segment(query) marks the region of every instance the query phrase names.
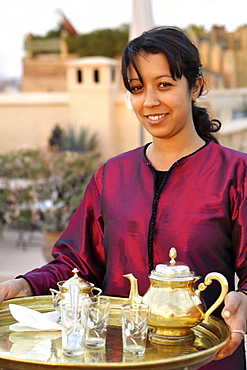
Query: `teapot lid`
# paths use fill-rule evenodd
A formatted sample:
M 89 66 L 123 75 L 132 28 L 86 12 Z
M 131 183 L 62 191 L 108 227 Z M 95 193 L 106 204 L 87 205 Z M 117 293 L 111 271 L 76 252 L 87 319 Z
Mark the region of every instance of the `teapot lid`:
M 190 271 L 190 267 L 181 262 L 176 262 L 175 259 L 177 256 L 177 252 L 175 248 L 173 248 L 175 247 L 171 248 L 169 252 L 169 256 L 171 259 L 168 263 L 160 264 L 159 263 L 151 273 L 150 278 L 151 278 L 155 280 L 162 280 L 167 281 L 165 280 L 183 281 L 194 280 L 195 276 L 194 272 Z
M 68 288 L 70 284 L 75 284 L 80 286 L 80 289 L 85 288 L 89 288 L 93 286 L 93 284 L 88 282 L 85 280 L 79 277 L 78 274 L 79 270 L 76 268 L 75 268 L 71 271 L 75 274 L 72 277 L 67 280 L 63 282 L 63 288 Z

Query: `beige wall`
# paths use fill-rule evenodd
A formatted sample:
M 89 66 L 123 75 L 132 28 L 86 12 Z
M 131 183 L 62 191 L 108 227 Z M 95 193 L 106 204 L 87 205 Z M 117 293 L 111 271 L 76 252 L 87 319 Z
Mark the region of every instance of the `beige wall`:
M 215 43 L 211 48 L 210 53 L 212 54 L 211 61 L 210 69 L 212 72 L 221 73 L 222 73 L 222 62 L 223 56 L 222 49 L 219 44 Z
M 238 71 L 237 78 L 237 86 L 242 87 L 246 87 L 247 83 L 247 51 L 245 50 L 239 50 L 237 53 L 237 73 Z
M 105 102 L 101 98 L 102 108 L 95 101 L 95 94 L 88 94 L 88 101 L 78 96 L 78 103 L 86 113 L 81 120 L 72 112 L 73 106 L 70 105 L 69 95 L 65 93 L 28 94 L 22 93 L 12 95 L 6 94 L 0 94 L 0 138 L 1 136 L 0 155 L 21 146 L 25 145 L 44 148 L 46 149 L 48 144 L 48 140 L 55 125 L 59 124 L 61 128 L 67 129 L 68 125 L 72 124 L 77 128 L 82 127 L 89 128 L 92 132 L 97 132 L 100 140 L 103 157 L 105 159 L 136 147 L 140 145 L 140 125 L 133 111 L 127 108 L 123 92 L 119 97 L 115 105 L 111 120 L 107 128 L 100 116 L 105 114 L 103 109 Z M 149 141 L 148 135 L 144 140 Z M 89 104 L 94 101 L 93 105 Z
M 24 93 L 20 94 L 15 94 L 11 95 L 7 94 L 0 94 L 0 136 L 1 140 L 0 151 L 1 154 L 14 149 L 22 145 L 35 146 L 45 148 L 47 148 L 49 138 L 52 130 L 57 123 L 62 127 L 67 127 L 68 123 L 68 94 L 27 94 Z
M 124 96 L 119 96 L 116 107 L 116 126 L 114 131 L 115 137 L 115 144 L 115 153 L 118 149 L 120 153 L 130 149 L 134 148 L 138 146 L 140 142 L 139 129 L 139 123 L 133 111 L 129 108 L 127 108 L 126 103 Z
M 113 134 L 115 130 L 116 104 L 119 88 L 119 62 L 113 59 L 102 57 L 93 57 L 89 58 L 82 58 L 68 64 L 67 68 L 67 83 L 69 95 L 69 103 L 70 121 L 81 127 L 89 128 L 92 133 L 97 132 L 101 144 L 100 149 L 105 158 L 111 157 L 114 152 L 115 143 Z M 83 79 L 79 83 L 77 76 L 79 70 Z M 95 71 L 98 71 L 98 81 L 95 80 Z M 112 70 L 115 70 L 114 79 L 112 77 Z
M 224 72 L 224 77 L 225 87 L 228 88 L 238 86 L 237 79 L 237 73 L 236 60 L 237 60 L 235 51 L 231 49 L 229 49 L 224 52 L 224 57 L 222 63 L 222 69 Z

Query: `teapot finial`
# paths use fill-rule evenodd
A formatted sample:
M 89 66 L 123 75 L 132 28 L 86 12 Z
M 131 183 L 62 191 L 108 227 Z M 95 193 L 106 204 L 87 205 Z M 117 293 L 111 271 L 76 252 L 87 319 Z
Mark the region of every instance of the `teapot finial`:
M 175 258 L 176 260 L 177 254 L 177 252 L 175 248 L 173 247 L 172 247 L 169 252 L 169 257 L 171 258 L 170 263 L 170 265 L 175 265 L 176 263 Z
M 79 277 L 77 275 L 79 271 L 77 268 L 75 268 L 71 271 L 74 273 L 74 277 Z

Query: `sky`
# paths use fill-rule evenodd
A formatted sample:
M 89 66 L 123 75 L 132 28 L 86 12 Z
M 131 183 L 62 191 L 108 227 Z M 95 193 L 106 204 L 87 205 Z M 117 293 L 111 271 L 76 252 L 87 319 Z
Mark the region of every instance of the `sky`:
M 70 21 L 79 34 L 91 32 L 97 29 L 112 28 L 116 28 L 123 24 L 130 24 L 132 20 L 132 0 L 0 0 L 0 79 L 15 78 L 20 78 L 22 74 L 22 60 L 24 56 L 24 40 L 26 35 L 30 33 L 43 36 L 50 30 L 55 29 L 62 19 L 57 10 L 61 10 Z M 183 28 L 191 24 L 199 26 L 204 26 L 206 30 L 210 30 L 213 25 L 224 25 L 229 32 L 233 31 L 238 27 L 247 24 L 246 5 L 246 0 L 237 0 L 233 1 L 219 0 L 150 0 L 151 2 L 154 22 L 156 26 L 162 26 L 166 25 L 177 26 Z

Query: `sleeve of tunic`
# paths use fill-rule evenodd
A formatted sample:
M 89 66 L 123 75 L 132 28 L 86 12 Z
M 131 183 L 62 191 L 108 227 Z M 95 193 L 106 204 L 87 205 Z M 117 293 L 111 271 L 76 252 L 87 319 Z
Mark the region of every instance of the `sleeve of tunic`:
M 71 272 L 73 268 L 77 267 L 80 272 L 80 276 L 93 283 L 98 287 L 102 287 L 103 282 L 105 275 L 105 266 L 103 240 L 103 221 L 100 207 L 101 199 L 100 194 L 95 181 L 95 175 L 88 185 L 83 199 L 62 236 L 55 244 L 53 248 L 52 254 L 54 258 L 51 262 L 39 268 L 33 270 L 22 276 L 16 278 L 22 277 L 28 281 L 32 287 L 35 295 L 49 294 L 49 288 L 57 288 L 57 281 L 66 280 L 72 276 Z
M 233 227 L 232 232 L 232 242 L 234 247 L 235 257 L 235 270 L 237 274 L 239 280 L 238 285 L 239 288 L 247 289 L 247 182 L 246 171 L 242 171 L 242 174 L 235 174 L 238 179 L 238 187 L 237 191 L 234 196 L 235 199 L 232 214 Z

